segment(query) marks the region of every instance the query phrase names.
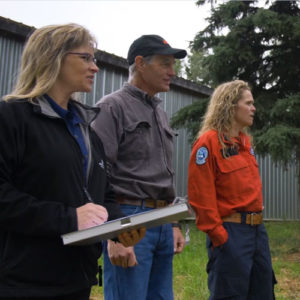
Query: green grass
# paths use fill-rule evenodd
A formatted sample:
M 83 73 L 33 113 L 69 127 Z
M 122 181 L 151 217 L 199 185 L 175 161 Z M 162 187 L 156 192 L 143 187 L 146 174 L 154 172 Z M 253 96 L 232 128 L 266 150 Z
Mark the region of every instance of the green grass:
M 268 232 L 274 271 L 278 281 L 275 290 L 276 296 L 276 300 L 300 300 L 300 222 L 266 222 L 265 224 Z M 174 257 L 174 288 L 175 300 L 204 300 L 208 299 L 207 278 L 206 270 L 207 256 L 205 245 L 205 234 L 197 230 L 193 222 L 189 222 L 190 232 L 190 243 L 185 248 L 183 253 Z M 99 287 L 94 287 L 92 293 L 91 299 L 98 300 L 103 299 L 103 289 Z
M 206 238 L 204 233 L 196 229 L 196 228 L 193 222 L 189 222 L 188 225 L 190 229 L 190 242 L 185 248 L 183 253 L 175 256 L 174 259 L 174 274 L 173 279 L 175 299 L 177 300 L 208 299 L 209 294 L 207 287 L 207 275 L 206 270 L 207 256 L 205 244 L 205 240 Z
M 285 300 L 300 299 L 300 226 L 300 222 L 270 222 L 265 224 L 268 232 L 274 271 L 278 282 L 275 289 L 277 300 Z

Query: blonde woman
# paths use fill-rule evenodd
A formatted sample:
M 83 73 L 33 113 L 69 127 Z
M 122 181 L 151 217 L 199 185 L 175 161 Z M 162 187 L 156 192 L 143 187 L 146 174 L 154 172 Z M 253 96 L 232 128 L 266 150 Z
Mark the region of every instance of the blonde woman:
M 254 100 L 250 88 L 246 82 L 238 80 L 222 84 L 216 88 L 212 96 L 200 130 L 193 148 L 189 165 L 188 188 L 189 200 L 196 213 L 196 224 L 199 229 L 207 233 L 207 245 L 209 261 L 207 265 L 208 279 L 208 285 L 210 292 L 210 299 L 227 299 L 270 300 L 274 298 L 273 287 L 274 281 L 267 235 L 263 223 L 262 212 L 263 208 L 262 187 L 258 167 L 251 144 L 251 138 L 246 129 L 252 125 L 255 112 Z
M 91 227 L 123 215 L 110 189 L 106 176 L 106 163 L 102 143 L 90 127 L 90 123 L 97 115 L 98 109 L 89 107 L 72 100 L 73 92 L 90 92 L 98 68 L 94 56 L 95 40 L 85 28 L 76 24 L 46 26 L 37 30 L 30 36 L 24 49 L 19 77 L 15 89 L 0 102 L 0 271 L 0 299 L 56 299 L 89 300 L 91 286 L 96 283 L 97 261 L 101 253 L 101 244 L 76 247 L 63 246 L 60 236 L 65 233 Z M 127 233 L 131 246 L 135 241 Z

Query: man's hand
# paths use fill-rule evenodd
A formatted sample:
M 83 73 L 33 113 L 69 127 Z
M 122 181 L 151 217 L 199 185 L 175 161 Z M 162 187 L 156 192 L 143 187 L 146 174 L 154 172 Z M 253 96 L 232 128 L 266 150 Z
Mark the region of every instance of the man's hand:
M 81 230 L 89 228 L 98 225 L 103 224 L 106 220 L 107 222 L 108 214 L 106 208 L 100 205 L 99 205 L 92 203 L 88 203 L 76 209 L 77 216 L 78 230 Z
M 125 247 L 120 243 L 115 243 L 114 241 L 108 240 L 107 248 L 108 252 L 108 255 L 110 260 L 113 265 L 119 266 L 124 268 L 131 267 L 138 265 L 134 251 L 134 247 Z
M 185 239 L 181 231 L 178 227 L 173 227 L 173 231 L 174 247 L 174 253 L 177 254 L 182 252 L 184 248 L 185 244 Z
M 134 229 L 130 231 L 121 233 L 122 234 L 118 235 L 118 240 L 126 247 L 133 246 L 137 243 L 144 237 L 146 232 L 146 228 L 144 227 L 143 227 L 136 230 L 137 229 Z

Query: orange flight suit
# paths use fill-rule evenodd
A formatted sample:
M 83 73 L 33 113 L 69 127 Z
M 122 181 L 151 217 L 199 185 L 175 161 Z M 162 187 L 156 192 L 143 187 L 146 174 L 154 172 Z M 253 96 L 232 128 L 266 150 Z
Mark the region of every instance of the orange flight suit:
M 196 213 L 196 224 L 199 229 L 207 233 L 212 242 L 215 247 L 222 245 L 227 241 L 228 235 L 223 225 L 222 217 L 230 215 L 236 212 L 260 212 L 263 210 L 262 197 L 262 186 L 258 167 L 250 141 L 249 137 L 241 132 L 238 139 L 232 139 L 233 142 L 228 141 L 223 135 L 223 140 L 227 145 L 231 146 L 227 152 L 227 158 L 223 156 L 222 148 L 215 130 L 209 130 L 202 135 L 195 143 L 192 150 L 189 166 L 188 187 L 188 195 L 189 201 Z

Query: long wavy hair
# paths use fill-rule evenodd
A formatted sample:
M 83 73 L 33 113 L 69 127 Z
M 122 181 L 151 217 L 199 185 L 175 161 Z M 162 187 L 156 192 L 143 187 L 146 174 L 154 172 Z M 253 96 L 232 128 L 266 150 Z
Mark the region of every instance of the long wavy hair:
M 67 53 L 71 50 L 84 45 L 88 45 L 96 49 L 96 41 L 89 31 L 82 26 L 74 23 L 69 24 L 61 25 L 53 25 L 45 26 L 39 29 L 35 30 L 26 43 L 22 56 L 20 70 L 15 87 L 12 92 L 4 97 L 3 99 L 7 101 L 13 99 L 27 99 L 31 101 L 36 97 L 40 96 L 48 92 L 55 82 L 60 72 L 62 61 Z
M 198 138 L 205 132 L 209 130 L 213 129 L 217 131 L 219 140 L 224 150 L 226 148 L 222 138 L 223 134 L 229 133 L 232 128 L 235 115 L 237 102 L 241 99 L 242 93 L 246 90 L 252 91 L 251 90 L 247 82 L 240 80 L 236 80 L 224 83 L 218 86 L 214 91 L 212 95 L 208 106 L 199 130 L 197 137 Z M 244 129 L 244 133 L 248 135 L 247 129 Z

